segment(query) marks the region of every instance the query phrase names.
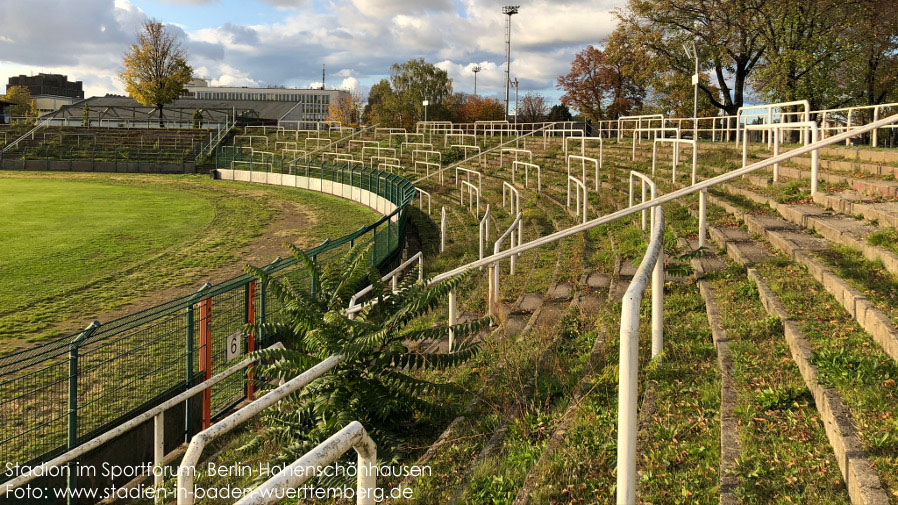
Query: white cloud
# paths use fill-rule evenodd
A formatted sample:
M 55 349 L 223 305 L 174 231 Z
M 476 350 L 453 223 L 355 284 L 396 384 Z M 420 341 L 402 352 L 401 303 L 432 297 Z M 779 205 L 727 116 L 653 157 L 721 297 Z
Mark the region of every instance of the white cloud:
M 359 91 L 359 82 L 356 78 L 352 77 L 348 77 L 343 79 L 341 83 L 337 87 L 337 89 L 341 89 L 349 91 Z
M 162 19 L 182 36 L 193 66 L 214 84 L 238 86 L 273 85 L 301 86 L 320 79 L 321 63 L 327 64 L 330 83 L 364 89 L 388 74 L 391 64 L 422 57 L 450 73 L 456 91 L 473 92 L 473 62 L 484 68 L 477 76 L 479 94 L 504 97 L 504 21 L 499 4 L 486 0 L 330 0 L 321 3 L 310 0 L 261 0 L 278 9 L 277 21 L 265 24 L 232 23 L 185 30 L 174 25 L 188 20 Z M 30 0 L 26 4 L 0 1 L 0 26 L 4 27 L 0 40 L 0 80 L 18 73 L 67 71 L 71 78 L 84 80 L 88 95 L 122 91 L 115 78 L 121 66 L 121 58 L 147 14 L 127 0 Z M 533 0 L 512 17 L 512 76 L 521 79 L 521 92 L 534 89 L 555 97 L 555 76 L 567 71 L 574 54 L 587 45 L 600 43 L 615 26 L 612 9 L 623 6 L 626 0 Z M 209 9 L 224 9 L 226 4 L 217 0 L 166 0 L 171 3 L 199 5 Z M 236 11 L 232 19 L 241 20 L 241 13 Z M 203 25 L 191 19 L 189 26 Z
M 212 71 L 212 75 L 218 75 L 210 79 L 210 85 L 215 86 L 221 86 L 238 87 L 243 86 L 252 87 L 261 86 L 260 82 L 253 79 L 245 72 L 226 64 L 221 64 L 216 70 Z M 206 74 L 208 79 L 208 74 Z

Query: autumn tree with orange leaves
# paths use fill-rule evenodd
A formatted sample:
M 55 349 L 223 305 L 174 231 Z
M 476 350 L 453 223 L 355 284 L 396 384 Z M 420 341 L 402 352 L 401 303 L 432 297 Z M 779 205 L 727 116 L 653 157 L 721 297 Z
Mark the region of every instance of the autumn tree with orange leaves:
M 352 90 L 346 93 L 341 93 L 329 104 L 328 113 L 328 121 L 338 122 L 343 126 L 357 126 L 360 122 L 362 112 L 361 97 L 356 90 Z
M 490 120 L 500 120 L 504 118 L 504 107 L 496 98 L 485 98 L 478 95 L 459 95 L 452 98 L 456 105 L 453 114 L 453 121 L 461 123 L 469 123 L 477 121 Z
M 572 63 L 570 73 L 558 77 L 557 88 L 566 92 L 561 98 L 563 104 L 580 112 L 585 119 L 594 120 L 615 119 L 641 107 L 646 94 L 645 89 L 631 76 L 626 74 L 620 59 L 611 57 L 604 51 L 590 45 L 576 55 Z

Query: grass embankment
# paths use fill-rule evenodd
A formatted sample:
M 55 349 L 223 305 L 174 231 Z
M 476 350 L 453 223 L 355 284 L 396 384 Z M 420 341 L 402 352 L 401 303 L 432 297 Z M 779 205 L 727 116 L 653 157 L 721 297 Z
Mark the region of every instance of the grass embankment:
M 291 189 L 211 180 L 203 176 L 165 176 L 77 174 L 5 173 L 0 176 L 0 215 L 0 262 L 3 279 L 0 300 L 0 349 L 80 329 L 86 320 L 157 303 L 185 293 L 206 280 L 219 281 L 239 274 L 242 262 L 267 263 L 277 255 L 285 255 L 279 244 L 290 240 L 305 247 L 316 245 L 326 238 L 341 236 L 377 219 L 375 213 L 357 204 L 335 197 Z

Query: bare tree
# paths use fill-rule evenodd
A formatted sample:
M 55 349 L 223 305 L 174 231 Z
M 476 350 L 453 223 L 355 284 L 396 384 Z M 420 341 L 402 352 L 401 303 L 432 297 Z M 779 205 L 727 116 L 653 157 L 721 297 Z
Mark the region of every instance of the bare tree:
M 519 120 L 523 122 L 538 122 L 545 119 L 547 112 L 547 108 L 544 97 L 537 93 L 529 92 L 522 98 L 518 115 Z

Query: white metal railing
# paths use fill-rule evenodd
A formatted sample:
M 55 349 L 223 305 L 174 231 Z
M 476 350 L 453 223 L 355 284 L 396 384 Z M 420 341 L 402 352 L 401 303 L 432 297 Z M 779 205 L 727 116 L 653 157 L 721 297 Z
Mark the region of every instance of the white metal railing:
M 480 146 L 474 145 L 475 146 L 460 144 L 455 144 L 448 146 L 451 148 L 458 148 L 463 150 L 463 154 L 466 159 L 471 157 L 468 153 L 468 149 L 476 151 L 477 156 L 480 162 L 480 166 L 483 167 L 485 159 L 481 155 L 482 150 L 481 150 Z
M 511 215 L 515 215 L 521 211 L 520 206 L 520 195 L 518 190 L 511 184 L 506 181 L 502 181 L 502 203 L 503 207 L 508 206 L 508 210 Z
M 353 145 L 357 144 L 363 148 L 367 146 L 379 147 L 378 141 L 370 140 L 354 139 L 350 139 L 347 144 L 347 149 L 351 151 L 353 149 Z
M 462 133 L 454 133 L 448 132 L 444 134 L 444 147 L 447 147 L 449 144 L 449 138 L 456 138 L 459 140 L 459 144 L 465 145 L 465 139 L 473 139 L 473 145 L 477 145 L 477 140 L 476 135 L 472 134 Z
M 587 222 L 588 196 L 587 188 L 584 182 L 572 175 L 567 175 L 567 199 L 566 208 L 570 209 L 571 201 L 571 189 L 573 184 L 576 194 L 576 200 L 575 215 L 582 218 L 583 223 Z
M 768 125 L 773 123 L 773 114 L 775 110 L 779 110 L 778 114 L 782 116 L 799 115 L 801 123 L 809 121 L 809 116 L 810 106 L 808 100 L 796 100 L 786 102 L 749 106 L 744 106 L 737 109 L 736 120 L 736 147 L 739 148 L 740 138 L 740 133 L 749 125 L 742 125 L 742 119 L 747 115 L 764 117 Z M 793 106 L 801 106 L 804 108 L 803 112 L 788 112 L 782 110 L 786 107 L 791 107 Z M 766 111 L 766 114 L 762 112 L 754 113 L 754 111 Z M 744 134 L 741 134 L 742 140 L 745 141 Z M 770 141 L 768 136 L 768 146 Z M 744 113 L 749 112 L 749 114 Z
M 518 161 L 519 154 L 527 154 L 528 158 L 528 162 L 533 163 L 533 155 L 531 151 L 526 149 L 514 148 L 509 148 L 508 147 L 500 149 L 500 166 L 504 166 L 504 153 L 514 153 L 515 157 L 514 161 Z
M 387 155 L 394 157 L 396 157 L 396 149 L 391 147 L 387 147 L 373 146 L 367 145 L 362 147 L 361 156 L 362 160 L 366 158 L 366 152 L 370 150 L 374 150 L 376 156 Z
M 442 164 L 442 152 L 432 150 L 432 146 L 430 150 L 424 149 L 416 149 L 412 151 L 411 160 L 414 164 L 419 153 L 424 155 L 424 161 L 430 161 L 430 157 L 434 155 L 436 156 L 440 165 Z
M 738 169 L 701 181 L 689 186 L 661 195 L 654 199 L 637 204 L 552 233 L 500 253 L 470 262 L 437 275 L 430 282 L 437 282 L 508 257 L 513 254 L 518 254 L 583 232 L 598 226 L 609 223 L 643 210 L 658 206 L 663 204 L 742 177 L 742 176 L 770 166 L 777 162 L 783 162 L 833 144 L 842 142 L 847 138 L 860 135 L 893 123 L 898 123 L 898 113 L 850 131 L 838 134 L 808 145 L 798 147 L 784 154 L 759 161 L 747 167 Z
M 582 180 L 584 184 L 587 182 L 586 171 L 586 166 L 588 162 L 594 165 L 595 177 L 595 191 L 599 191 L 600 187 L 600 173 L 599 175 L 600 161 L 593 158 L 577 155 L 567 155 L 567 170 L 569 177 L 571 174 L 571 160 L 581 160 Z
M 391 132 L 389 135 L 389 141 L 392 145 L 394 136 L 400 136 L 404 139 L 403 142 L 407 143 L 411 142 L 409 140 L 410 135 L 413 139 L 417 139 L 420 137 L 421 142 L 424 142 L 424 134 L 420 133 L 398 132 Z
M 238 139 L 247 139 L 249 143 L 250 147 L 254 147 L 253 144 L 253 139 L 261 139 L 265 141 L 266 148 L 269 144 L 269 138 L 266 136 L 252 135 L 248 135 L 244 134 L 242 135 L 235 135 L 232 139 L 232 144 L 236 146 Z
M 529 188 L 529 178 L 528 176 L 529 168 L 534 168 L 537 173 L 537 193 L 541 192 L 541 171 L 540 167 L 536 164 L 518 161 L 514 161 L 512 164 L 512 183 L 516 183 L 515 180 L 515 176 L 517 167 L 522 166 L 524 169 L 524 186 Z
M 395 293 L 398 289 L 398 282 L 400 275 L 406 271 L 412 264 L 417 264 L 418 277 L 418 281 L 423 281 L 424 269 L 424 260 L 422 252 L 418 252 L 381 278 L 382 282 L 391 281 L 392 289 Z M 359 304 L 357 301 L 372 291 L 375 286 L 369 285 L 354 294 L 350 299 L 346 312 L 349 318 L 353 319 L 358 312 L 362 310 L 365 304 Z
M 374 155 L 368 158 L 369 165 L 374 165 L 376 161 L 385 163 L 396 166 L 400 166 L 400 162 L 399 158 L 395 157 L 379 155 Z
M 440 234 L 440 251 L 441 253 L 445 251 L 446 238 L 447 232 L 447 218 L 446 209 L 444 205 L 441 209 Z
M 650 126 L 653 122 L 658 121 L 660 126 L 664 127 L 664 116 L 661 114 L 650 114 L 646 115 L 642 115 L 620 116 L 617 120 L 618 143 L 620 143 L 622 139 L 623 125 L 626 123 L 633 122 L 637 123 L 633 130 L 638 129 L 642 127 L 643 122 Z M 636 136 L 636 132 L 634 131 L 634 136 Z
M 809 139 L 812 144 L 817 141 L 819 133 L 816 121 L 805 121 L 803 122 L 759 124 L 749 125 L 745 125 L 742 129 L 746 132 L 753 130 L 765 130 L 772 131 L 773 153 L 774 158 L 779 155 L 780 139 L 782 130 L 787 129 L 800 129 L 806 146 Z M 819 153 L 816 149 L 812 151 L 811 176 L 811 195 L 816 194 L 818 185 L 819 161 Z M 744 168 L 747 164 L 747 148 L 748 142 L 742 141 L 742 164 Z M 779 168 L 779 162 L 773 164 L 773 178 L 774 182 L 778 182 Z M 807 130 L 811 130 L 810 139 L 803 133 Z
M 377 455 L 376 445 L 359 422 L 353 421 L 290 465 L 283 468 L 275 475 L 235 503 L 235 505 L 269 505 L 282 502 L 287 497 L 285 493 L 276 493 L 278 491 L 299 489 L 305 483 L 319 474 L 324 466 L 334 463 L 346 452 L 353 448 L 357 453 L 357 485 L 355 493 L 357 505 L 373 505 L 379 501 L 376 493 Z
M 641 144 L 641 133 L 646 132 L 652 133 L 653 135 L 652 139 L 655 140 L 659 138 L 657 134 L 661 133 L 661 138 L 665 138 L 666 133 L 671 132 L 676 134 L 674 138 L 679 139 L 681 134 L 680 128 L 672 127 L 659 127 L 655 128 L 651 127 L 645 127 L 643 128 L 638 128 L 634 129 L 634 135 L 632 138 L 632 148 L 631 161 L 636 161 L 636 148 L 637 144 Z
M 650 190 L 650 199 L 655 200 L 657 190 L 656 185 L 652 179 L 643 173 L 634 170 L 630 170 L 629 176 L 628 206 L 631 207 L 634 205 L 634 178 L 638 178 L 641 182 L 641 203 L 646 201 L 647 188 Z M 641 226 L 644 231 L 646 228 L 646 210 L 643 210 L 641 216 Z M 653 223 L 650 229 L 654 228 Z M 653 215 L 651 219 L 655 219 Z
M 585 156 L 586 145 L 587 141 L 598 141 L 599 145 L 599 165 L 601 169 L 603 161 L 604 143 L 602 137 L 575 137 L 566 137 L 563 142 L 564 154 L 568 156 L 568 145 L 569 141 L 580 141 L 580 155 Z
M 431 205 L 432 199 L 430 193 L 420 188 L 416 187 L 415 188 L 418 193 L 420 205 L 423 210 L 423 197 L 427 196 L 427 203 L 428 215 L 432 214 L 431 213 Z
M 664 260 L 663 255 L 664 213 L 661 205 L 652 209 L 654 225 L 647 250 L 622 299 L 619 351 L 619 380 L 617 446 L 617 504 L 635 505 L 636 491 L 636 450 L 638 423 L 637 405 L 638 401 L 638 370 L 639 322 L 642 296 L 648 283 L 649 272 L 652 271 L 652 294 L 651 313 L 652 335 L 652 359 L 657 358 L 663 348 L 663 308 Z
M 619 416 L 627 416 L 628 423 L 619 418 L 618 441 L 618 503 L 633 503 L 635 499 L 635 431 L 636 427 L 635 400 L 637 370 L 635 366 L 624 366 L 625 356 L 627 363 L 634 363 L 636 350 L 633 336 L 638 332 L 639 299 L 646 285 L 648 268 L 657 268 L 659 261 L 663 223 L 663 215 L 660 205 L 697 192 L 702 193 L 711 187 L 793 158 L 897 122 L 898 114 L 891 116 L 795 149 L 787 153 L 774 156 L 745 167 L 717 176 L 611 213 L 504 250 L 494 250 L 493 254 L 442 273 L 432 278 L 429 282 L 438 282 L 475 268 L 491 265 L 501 260 L 574 235 L 644 210 L 655 208 L 658 215 L 647 252 L 624 298 L 624 307 L 633 307 L 622 320 L 621 333 L 621 379 L 619 401 Z M 331 357 L 264 396 L 249 406 L 194 437 L 185 459 L 191 454 L 198 460 L 198 452 L 209 439 L 199 442 L 199 449 L 193 444 L 202 434 L 227 432 L 259 411 L 279 400 L 274 397 L 285 396 L 291 387 L 298 389 L 297 384 L 314 380 L 315 373 L 319 376 L 335 366 L 341 358 L 337 355 Z M 653 354 L 660 351 L 661 338 L 657 338 L 653 329 Z M 453 291 L 450 295 L 450 321 L 454 321 L 453 310 L 455 298 Z M 179 476 L 179 489 L 188 490 L 193 487 L 182 487 Z M 653 326 L 657 318 L 653 309 Z M 179 493 L 179 505 L 183 503 Z
M 500 275 L 499 269 L 500 263 L 497 261 L 488 268 L 488 311 L 490 316 L 497 315 L 500 301 L 499 274 Z M 517 213 L 516 218 L 506 231 L 498 238 L 494 244 L 493 253 L 495 256 L 501 249 L 502 245 L 506 239 L 510 239 L 510 248 L 514 248 L 518 245 L 520 240 L 523 217 L 523 213 Z M 517 255 L 510 255 L 510 275 L 514 275 L 516 260 Z
M 198 160 L 203 156 L 210 156 L 218 145 L 222 142 L 227 135 L 236 125 L 236 117 L 232 121 L 226 120 L 223 128 L 220 124 L 217 127 L 216 134 L 210 134 L 210 139 L 208 143 L 204 145 L 202 145 L 195 159 Z
M 692 149 L 692 162 L 691 183 L 695 184 L 697 176 L 697 145 L 695 140 L 689 139 L 658 138 L 653 141 L 652 160 L 652 175 L 655 175 L 658 143 L 671 143 L 673 148 L 672 157 L 672 180 L 676 183 L 676 170 L 679 160 L 679 146 L 682 144 L 691 145 Z
M 479 192 L 482 187 L 482 174 L 479 172 L 465 168 L 460 166 L 455 166 L 455 181 L 456 187 L 459 183 L 459 172 L 465 174 L 467 182 L 471 184 L 471 177 L 472 175 L 476 176 L 477 180 L 477 188 Z
M 416 175 L 419 167 L 420 166 L 424 167 L 425 175 L 426 176 L 430 175 L 431 172 L 430 169 L 433 168 L 435 172 L 440 172 L 440 183 L 442 186 L 443 182 L 442 172 L 440 171 L 441 165 L 440 163 L 429 162 L 429 161 L 416 160 L 413 165 Z
M 490 204 L 487 204 L 483 218 L 479 222 L 479 257 L 481 260 L 484 256 L 485 250 L 485 246 L 489 241 L 490 230 L 491 210 Z
M 342 361 L 342 355 L 333 355 L 286 382 L 243 408 L 231 414 L 193 437 L 190 442 L 177 471 L 177 505 L 193 505 L 195 501 L 195 488 L 194 484 L 196 469 L 203 451 L 210 442 L 233 430 L 260 412 L 296 392 L 331 370 Z
M 543 134 L 543 148 L 547 147 L 548 138 L 555 133 L 561 133 L 563 138 L 570 136 L 575 136 L 572 134 L 577 133 L 576 137 L 581 137 L 585 136 L 585 132 L 581 129 L 563 128 L 551 128 L 547 127 L 542 130 Z
M 125 434 L 151 420 L 154 420 L 154 467 L 159 468 L 163 465 L 164 451 L 164 412 L 177 405 L 185 402 L 244 369 L 256 362 L 260 358 L 246 358 L 202 382 L 177 395 L 157 406 L 142 413 L 130 420 L 77 446 L 41 465 L 45 469 L 49 470 L 69 463 L 81 456 Z M 24 473 L 0 485 L 0 496 L 4 496 L 11 490 L 21 487 L 36 478 L 40 477 L 40 473 Z M 154 486 L 162 486 L 162 472 L 156 472 Z M 283 344 L 278 342 L 267 349 L 284 349 Z
M 480 189 L 467 181 L 461 181 L 460 192 L 460 204 L 464 206 L 466 189 L 468 194 L 468 210 L 470 211 L 475 210 L 474 214 L 476 218 L 480 216 Z M 476 211 L 474 207 L 475 197 L 476 199 Z
M 477 158 L 483 159 L 486 154 L 495 152 L 503 147 L 507 146 L 522 139 L 530 137 L 548 128 L 561 123 L 554 122 L 552 123 L 540 123 L 542 126 L 520 136 L 501 143 L 477 154 Z M 471 157 L 467 156 L 461 160 L 448 165 L 440 170 L 440 173 L 457 167 L 471 160 Z M 419 178 L 412 182 L 416 184 L 433 174 Z
M 837 131 L 835 132 L 847 131 L 854 127 L 855 120 L 863 121 L 863 116 L 859 117 L 854 115 L 856 112 L 872 110 L 872 121 L 877 121 L 881 115 L 884 109 L 898 109 L 898 103 L 887 103 L 875 105 L 857 106 L 812 111 L 809 113 L 820 117 L 820 131 L 821 137 L 827 136 L 827 131 Z M 875 147 L 878 146 L 878 128 L 871 131 L 871 138 L 870 145 Z M 898 125 L 886 125 L 882 129 L 897 129 Z M 827 115 L 835 118 L 828 123 Z M 849 145 L 849 140 L 845 139 L 846 146 Z M 844 114 L 844 121 L 839 120 Z

